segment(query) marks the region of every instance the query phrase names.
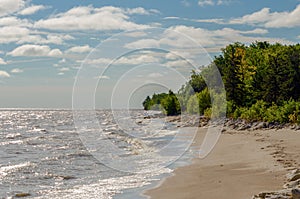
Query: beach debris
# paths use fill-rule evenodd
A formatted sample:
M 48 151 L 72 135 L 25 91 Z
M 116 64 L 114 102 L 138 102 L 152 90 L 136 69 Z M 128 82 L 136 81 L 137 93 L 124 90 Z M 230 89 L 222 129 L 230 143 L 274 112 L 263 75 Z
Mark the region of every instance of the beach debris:
M 289 182 L 284 185 L 283 188 L 285 189 L 281 190 L 272 192 L 262 192 L 257 195 L 255 195 L 251 198 L 254 199 L 300 199 L 300 170 L 298 169 L 296 169 L 287 174 L 287 178 Z
M 291 193 L 292 191 L 292 198 L 295 199 L 300 199 L 300 189 L 292 189 Z
M 69 176 L 65 175 L 67 176 L 60 175 L 59 177 L 58 175 L 58 179 L 63 180 L 68 180 L 77 179 L 73 176 Z
M 14 196 L 18 198 L 31 196 L 31 194 L 29 193 L 19 193 L 15 194 L 16 195 Z
M 286 189 L 290 188 L 294 188 L 298 186 L 299 184 L 300 186 L 300 179 L 298 179 L 298 180 L 286 183 L 286 184 L 282 187 Z
M 291 173 L 287 175 L 288 181 L 291 181 L 289 182 L 294 181 L 295 181 L 299 179 L 300 179 L 300 170 L 298 169 L 294 169 L 296 170 L 291 171 Z
M 284 190 L 285 191 L 271 192 L 262 192 L 257 195 L 253 196 L 252 199 L 290 199 L 291 197 L 291 193 Z
M 294 175 L 291 177 L 292 178 L 288 180 L 290 181 L 294 181 L 300 179 L 300 173 L 298 173 Z

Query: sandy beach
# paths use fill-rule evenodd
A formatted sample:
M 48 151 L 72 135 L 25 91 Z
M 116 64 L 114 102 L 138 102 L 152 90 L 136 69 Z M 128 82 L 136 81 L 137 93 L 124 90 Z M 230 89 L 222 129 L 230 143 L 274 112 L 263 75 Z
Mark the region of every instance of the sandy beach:
M 285 175 L 292 170 L 300 167 L 300 131 L 286 129 L 276 130 L 264 130 L 244 131 L 228 130 L 223 132 L 217 144 L 212 152 L 204 159 L 195 158 L 191 165 L 179 168 L 174 171 L 174 175 L 163 180 L 159 186 L 151 190 L 144 193 L 154 199 L 166 198 L 179 199 L 208 199 L 212 198 L 225 199 L 242 199 L 250 198 L 254 195 L 264 191 L 273 191 L 280 190 L 287 180 Z M 195 139 L 195 146 L 199 146 L 202 141 L 206 131 L 206 128 L 200 128 Z

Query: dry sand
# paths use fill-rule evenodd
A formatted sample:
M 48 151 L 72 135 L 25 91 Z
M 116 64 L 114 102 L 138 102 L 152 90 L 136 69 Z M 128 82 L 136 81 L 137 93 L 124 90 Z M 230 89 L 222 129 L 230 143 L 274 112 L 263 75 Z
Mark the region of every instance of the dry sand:
M 202 159 L 195 158 L 191 165 L 179 168 L 174 171 L 174 175 L 163 180 L 159 186 L 144 193 L 154 199 L 237 199 L 250 199 L 253 195 L 263 191 L 272 191 L 281 189 L 286 179 L 285 175 L 290 170 L 294 168 L 300 168 L 300 132 L 287 129 L 281 130 L 267 130 L 245 131 L 239 131 L 229 130 L 223 133 L 214 149 L 206 158 Z M 206 132 L 206 128 L 200 128 L 195 139 L 195 145 L 199 146 Z

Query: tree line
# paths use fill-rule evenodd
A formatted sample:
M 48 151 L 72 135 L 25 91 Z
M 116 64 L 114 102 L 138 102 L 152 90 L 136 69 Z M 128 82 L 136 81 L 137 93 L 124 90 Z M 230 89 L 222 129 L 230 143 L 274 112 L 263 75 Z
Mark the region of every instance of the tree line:
M 171 91 L 166 94 L 156 94 L 151 97 L 147 97 L 143 104 L 145 111 L 154 108 L 166 111 L 166 115 L 173 115 L 180 114 L 182 110 L 188 113 L 210 116 L 211 112 L 211 105 L 210 101 L 211 93 L 216 91 L 208 90 L 204 74 L 209 72 L 213 64 L 217 67 L 221 75 L 226 90 L 227 110 L 227 117 L 240 118 L 250 121 L 262 120 L 272 122 L 278 122 L 282 123 L 289 122 L 300 122 L 300 44 L 291 45 L 273 44 L 266 42 L 255 42 L 249 45 L 247 45 L 237 42 L 227 46 L 221 50 L 221 54 L 215 57 L 212 63 L 199 73 L 192 70 L 190 80 L 184 85 L 183 85 L 176 95 Z M 168 112 L 167 105 L 177 107 L 172 112 Z M 174 100 L 167 99 L 171 98 Z

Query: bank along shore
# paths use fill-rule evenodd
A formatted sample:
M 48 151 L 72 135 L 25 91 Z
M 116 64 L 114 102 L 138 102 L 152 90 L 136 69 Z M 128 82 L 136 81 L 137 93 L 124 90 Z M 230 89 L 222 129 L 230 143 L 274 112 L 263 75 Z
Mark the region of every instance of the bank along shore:
M 248 199 L 258 199 L 262 198 L 283 199 L 300 199 L 300 126 L 291 124 L 281 124 L 262 122 L 255 122 L 251 123 L 241 120 L 236 120 L 226 119 L 222 133 L 215 147 L 209 155 L 202 159 L 195 157 L 190 165 L 175 169 L 173 175 L 162 180 L 158 186 L 144 192 L 145 195 L 153 199 L 167 198 L 178 199 Z M 178 127 L 199 126 L 193 145 L 197 149 L 201 145 L 209 125 L 209 121 L 205 117 L 182 116 L 167 117 L 167 122 L 174 122 Z

